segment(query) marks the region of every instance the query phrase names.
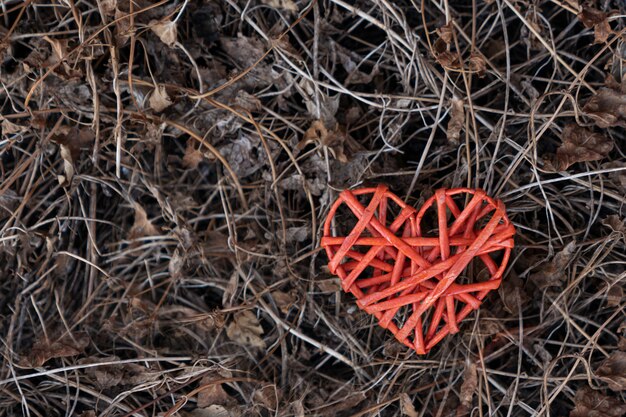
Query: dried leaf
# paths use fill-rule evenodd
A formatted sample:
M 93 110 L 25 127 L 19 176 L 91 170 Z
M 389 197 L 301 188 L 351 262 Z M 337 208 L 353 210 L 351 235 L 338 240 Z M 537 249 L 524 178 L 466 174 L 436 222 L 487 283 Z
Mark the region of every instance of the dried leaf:
M 147 368 L 136 363 L 120 363 L 86 368 L 85 373 L 93 382 L 95 386 L 102 390 L 120 386 L 135 386 L 157 380 L 162 374 L 158 371 L 152 371 Z M 120 359 L 114 355 L 109 357 L 93 357 L 85 358 L 79 361 L 80 364 L 87 364 L 119 361 Z
M 74 174 L 74 168 L 72 155 L 69 146 L 65 145 L 60 145 L 60 153 L 63 160 L 64 175 L 59 175 L 58 178 L 60 184 L 63 185 L 69 184 Z
M 197 406 L 200 408 L 205 408 L 214 405 L 228 406 L 236 403 L 235 399 L 230 396 L 223 388 L 221 383 L 213 383 L 217 379 L 221 379 L 221 375 L 209 375 L 202 378 L 200 382 L 201 390 L 197 396 Z
M 433 50 L 436 59 L 439 64 L 446 68 L 453 69 L 460 69 L 460 63 L 459 54 L 456 52 L 449 51 L 447 43 L 440 38 L 434 43 Z
M 270 410 L 277 410 L 280 399 L 281 393 L 274 384 L 270 384 L 263 387 L 254 391 L 253 397 L 256 403 L 260 403 L 261 404 Z
M 589 99 L 583 108 L 584 112 L 593 119 L 596 125 L 601 128 L 617 126 L 626 127 L 626 95 L 614 89 L 606 88 L 602 88 L 600 91 Z
M 523 288 L 523 282 L 515 272 L 512 270 L 506 280 L 503 280 L 501 285 L 498 290 L 500 296 L 502 300 L 505 309 L 512 314 L 519 315 L 522 308 L 530 298 Z
M 482 55 L 476 54 L 477 53 L 472 53 L 469 59 L 469 66 L 471 71 L 477 74 L 481 78 L 485 76 L 486 70 L 486 62 Z
M 149 98 L 149 104 L 151 108 L 157 112 L 161 112 L 174 103 L 170 99 L 164 86 L 160 85 L 152 91 L 152 92 Z
M 148 219 L 147 214 L 144 208 L 138 203 L 134 203 L 134 207 L 135 213 L 134 223 L 130 230 L 130 239 L 134 240 L 141 237 L 144 237 L 160 235 L 158 228 L 153 225 Z
M 246 310 L 236 314 L 232 322 L 227 326 L 226 331 L 228 338 L 234 342 L 242 344 L 250 347 L 263 349 L 265 347 L 265 343 L 261 337 L 264 332 L 255 315 L 250 310 Z
M 157 35 L 162 42 L 171 47 L 174 47 L 177 41 L 177 28 L 176 23 L 169 20 L 165 20 L 159 21 L 154 20 L 149 23 L 150 29 Z
M 552 165 L 556 171 L 564 171 L 573 164 L 578 162 L 595 161 L 607 157 L 614 146 L 613 140 L 601 134 L 593 132 L 576 124 L 568 124 L 564 129 L 561 138 L 562 143 L 557 150 L 556 154 L 556 158 L 547 165 Z
M 418 413 L 415 408 L 408 394 L 403 392 L 400 396 L 401 411 L 403 416 L 412 417 L 418 417 Z
M 117 8 L 117 0 L 99 0 L 99 3 L 104 13 L 109 16 L 114 16 Z
M 578 17 L 585 27 L 590 28 L 594 27 L 594 43 L 603 43 L 607 41 L 609 36 L 612 32 L 611 28 L 608 21 L 608 17 L 607 13 L 598 10 L 585 4 L 582 10 L 578 15 Z
M 291 12 L 295 12 L 299 11 L 297 6 L 293 0 L 262 0 L 263 3 L 273 8 L 276 8 L 286 10 Z
M 5 192 L 0 191 L 0 214 L 4 213 L 11 214 L 19 205 L 19 204 L 22 199 L 16 192 L 9 188 L 4 191 Z
M 330 278 L 332 279 L 321 280 L 316 282 L 318 287 L 319 287 L 322 292 L 329 293 L 339 291 L 341 288 L 338 280 L 334 278 Z
M 539 289 L 544 289 L 553 286 L 559 286 L 567 277 L 567 266 L 576 250 L 576 242 L 572 241 L 564 247 L 561 251 L 557 253 L 551 261 L 544 265 L 536 272 L 530 275 L 529 279 L 536 284 Z
M 257 172 L 267 164 L 267 156 L 260 144 L 260 139 L 255 135 L 250 135 L 240 132 L 238 139 L 227 141 L 229 142 L 225 145 L 218 148 L 223 157 L 226 158 L 236 174 L 241 178 L 249 176 Z
M 205 408 L 197 408 L 191 412 L 181 413 L 182 416 L 187 417 L 235 417 L 240 414 L 232 412 L 224 406 L 214 404 L 216 405 L 211 405 Z
M 242 108 L 251 112 L 261 110 L 263 106 L 259 98 L 249 93 L 244 90 L 239 90 L 234 100 L 236 105 Z
M 617 215 L 614 214 L 609 216 L 601 221 L 602 225 L 606 226 L 610 228 L 615 232 L 626 233 L 626 218 L 622 219 Z
M 460 134 L 463 127 L 465 123 L 465 113 L 464 109 L 463 100 L 457 99 L 452 99 L 451 102 L 450 119 L 448 124 L 447 135 L 448 141 L 452 144 L 457 146 L 460 142 Z
M 624 300 L 624 292 L 621 286 L 617 285 L 613 285 L 608 289 L 606 299 L 607 297 L 607 305 L 613 307 L 619 307 Z
M 49 359 L 75 356 L 81 354 L 90 342 L 89 336 L 85 333 L 76 333 L 71 335 L 67 335 L 55 341 L 51 342 L 47 340 L 38 340 L 33 346 L 25 360 L 24 366 L 35 367 L 39 367 L 46 363 Z
M 344 143 L 347 138 L 345 133 L 337 123 L 332 130 L 327 129 L 323 122 L 320 120 L 315 120 L 305 133 L 302 141 L 297 146 L 298 149 L 302 149 L 307 145 L 313 143 L 321 146 L 327 149 L 334 159 L 344 163 L 348 162 L 348 158 L 344 152 Z
M 278 290 L 271 292 L 271 296 L 279 309 L 284 313 L 287 314 L 292 306 L 296 303 L 296 298 L 294 294 L 290 292 L 289 293 Z
M 1 124 L 2 130 L 2 137 L 6 137 L 10 135 L 17 135 L 22 134 L 28 131 L 28 127 L 15 124 L 11 122 L 7 119 L 3 119 Z
M 130 19 L 127 13 L 125 13 L 116 8 L 114 12 L 115 22 L 115 41 L 117 47 L 121 47 L 125 45 L 128 41 L 130 37 L 131 31 Z
M 600 376 L 600 379 L 607 383 L 609 388 L 614 391 L 621 391 L 626 390 L 626 352 L 613 351 L 610 356 L 603 361 L 596 371 L 596 375 Z
M 475 393 L 477 389 L 478 380 L 477 373 L 477 368 L 475 363 L 467 363 L 465 369 L 463 378 L 463 382 L 460 389 L 459 399 L 460 399 L 462 405 L 469 409 L 471 408 L 472 404 L 472 400 Z
M 600 391 L 592 389 L 586 386 L 576 391 L 575 398 L 574 397 L 575 408 L 570 412 L 569 417 L 622 417 L 626 412 L 626 405 L 620 399 L 610 396 L 605 395 Z
M 182 161 L 184 166 L 191 169 L 197 169 L 200 164 L 204 159 L 204 154 L 200 150 L 196 148 L 194 140 L 190 139 L 187 142 L 187 144 L 184 155 Z
M 454 23 L 450 22 L 436 29 L 437 34 L 438 34 L 440 39 L 448 45 L 453 41 L 453 24 Z

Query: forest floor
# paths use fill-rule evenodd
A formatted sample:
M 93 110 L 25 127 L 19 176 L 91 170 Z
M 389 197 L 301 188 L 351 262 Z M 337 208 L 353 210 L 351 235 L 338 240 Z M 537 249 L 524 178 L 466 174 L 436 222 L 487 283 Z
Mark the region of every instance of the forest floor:
M 617 417 L 626 415 L 626 315 L 624 297 L 626 274 L 626 4 L 620 0 L 482 0 L 470 1 L 428 0 L 250 0 L 8 0 L 0 2 L 1 100 L 0 185 L 0 416 L 420 416 L 488 416 Z M 343 293 L 320 245 L 325 217 L 342 190 L 382 184 L 415 208 L 441 188 L 477 187 L 502 200 L 517 231 L 515 245 L 500 288 L 428 354 L 420 355 L 400 343 L 369 314 L 357 308 L 353 295 Z M 479 271 L 469 268 L 461 279 L 481 279 Z

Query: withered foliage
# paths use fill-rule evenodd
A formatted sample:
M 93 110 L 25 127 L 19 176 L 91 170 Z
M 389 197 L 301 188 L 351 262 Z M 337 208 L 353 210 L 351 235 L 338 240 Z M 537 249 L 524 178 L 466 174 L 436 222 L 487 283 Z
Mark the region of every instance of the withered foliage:
M 623 1 L 505 1 L 461 2 L 297 0 L 92 0 L 5 0 L 0 11 L 0 416 L 353 416 L 508 416 L 546 414 L 575 417 L 624 416 L 624 265 L 626 261 L 626 90 Z M 384 183 L 409 203 L 419 207 L 439 187 L 479 187 L 503 201 L 519 233 L 500 290 L 490 293 L 451 336 L 425 357 L 418 357 L 362 312 L 326 267 L 327 257 L 319 248 L 324 218 L 341 189 Z M 461 274 L 465 282 L 481 281 L 487 269 L 478 259 Z M 351 226 L 339 214 L 332 233 L 347 234 Z M 436 234 L 436 220 L 424 219 L 424 234 Z

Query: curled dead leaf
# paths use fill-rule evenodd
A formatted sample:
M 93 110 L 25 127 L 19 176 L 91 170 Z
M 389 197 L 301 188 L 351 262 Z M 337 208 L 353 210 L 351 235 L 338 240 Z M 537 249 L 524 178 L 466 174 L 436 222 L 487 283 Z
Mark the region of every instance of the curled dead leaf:
M 85 373 L 90 380 L 93 380 L 94 385 L 100 389 L 108 389 L 122 385 L 125 386 L 135 386 L 157 380 L 162 374 L 158 371 L 153 371 L 136 363 L 121 363 L 117 364 L 111 364 L 85 368 Z M 121 358 L 114 356 L 109 357 L 92 357 L 84 358 L 78 362 L 82 364 L 88 364 L 110 362 L 116 362 Z
M 603 128 L 618 126 L 626 127 L 626 94 L 611 88 L 601 88 L 599 92 L 591 97 L 583 107 L 585 114 L 592 118 L 598 127 Z
M 479 54 L 472 53 L 469 59 L 469 66 L 471 71 L 475 73 L 481 78 L 485 76 L 486 70 L 486 62 L 483 56 Z
M 453 40 L 453 30 L 454 30 L 452 21 L 451 21 L 446 24 L 436 29 L 436 31 L 442 41 L 449 45 Z
M 2 130 L 2 137 L 6 137 L 14 135 L 20 135 L 28 131 L 28 127 L 15 124 L 11 122 L 7 119 L 3 119 L 1 124 Z
M 280 390 L 273 384 L 268 384 L 256 390 L 253 395 L 255 402 L 261 404 L 270 410 L 276 410 L 278 406 L 280 400 L 281 394 Z
M 337 123 L 332 130 L 328 130 L 321 120 L 315 120 L 305 133 L 302 141 L 297 146 L 298 149 L 302 149 L 306 146 L 313 143 L 327 149 L 334 159 L 344 163 L 348 162 L 348 158 L 344 152 L 344 144 L 346 140 L 346 134 Z
M 82 353 L 89 344 L 90 340 L 89 336 L 85 333 L 76 333 L 71 335 L 66 335 L 54 341 L 45 340 L 45 339 L 37 341 L 33 346 L 25 360 L 24 366 L 35 367 L 40 367 L 51 359 L 58 358 L 76 356 Z
M 451 102 L 450 119 L 448 124 L 447 135 L 448 141 L 452 144 L 457 146 L 460 142 L 460 134 L 463 127 L 465 123 L 465 113 L 464 109 L 463 100 L 457 99 L 452 99 Z
M 257 318 L 250 310 L 246 310 L 235 314 L 232 322 L 226 327 L 226 334 L 231 341 L 250 347 L 262 349 L 265 348 L 265 342 L 261 337 L 264 333 L 263 329 L 259 323 Z
M 134 203 L 135 216 L 133 225 L 130 230 L 130 239 L 133 240 L 141 237 L 154 236 L 159 235 L 160 233 L 157 227 L 156 228 L 148 218 L 145 210 L 139 203 Z
M 608 384 L 609 389 L 619 392 L 620 391 L 626 390 L 626 352 L 619 351 L 615 351 L 610 354 L 610 356 L 603 361 L 597 369 L 596 372 L 600 379 Z
M 575 408 L 570 412 L 569 417 L 622 417 L 626 412 L 626 404 L 617 398 L 610 396 L 604 395 L 601 391 L 595 390 L 589 387 L 584 387 L 577 390 L 574 399 Z
M 160 85 L 152 91 L 152 92 L 149 98 L 149 104 L 152 109 L 157 112 L 161 112 L 171 105 L 174 104 L 168 95 L 168 94 L 164 86 Z
M 296 299 L 295 295 L 291 292 L 287 293 L 279 290 L 271 291 L 271 295 L 278 308 L 284 313 L 287 314 L 292 306 L 296 303 Z
M 413 404 L 411 399 L 407 393 L 403 393 L 401 394 L 400 395 L 400 399 L 401 411 L 403 416 L 412 417 L 417 417 L 418 413 Z
M 165 20 L 159 21 L 154 20 L 149 23 L 150 29 L 158 36 L 161 41 L 170 47 L 174 47 L 177 41 L 177 28 L 176 23 L 169 20 Z
M 555 255 L 551 261 L 540 267 L 538 271 L 530 275 L 529 280 L 535 283 L 539 289 L 543 289 L 554 286 L 559 286 L 567 277 L 567 266 L 576 250 L 576 242 L 573 241 L 568 244 L 559 252 Z
M 586 28 L 594 28 L 594 43 L 603 43 L 607 41 L 609 36 L 612 32 L 608 19 L 608 14 L 592 7 L 588 5 L 584 5 L 581 12 L 578 14 L 578 18 Z
M 263 3 L 273 8 L 281 9 L 286 10 L 291 12 L 295 12 L 299 11 L 297 6 L 293 0 L 262 0 Z
M 236 403 L 235 399 L 230 396 L 224 389 L 221 383 L 213 382 L 223 378 L 223 376 L 218 374 L 206 375 L 201 379 L 200 384 L 201 389 L 197 395 L 197 406 L 201 408 L 205 408 L 213 405 L 228 406 Z
M 600 160 L 608 156 L 614 146 L 613 140 L 599 133 L 592 132 L 591 130 L 581 127 L 576 124 L 567 124 L 563 130 L 561 137 L 562 143 L 557 150 L 556 157 L 552 160 L 547 160 L 546 164 L 549 168 L 553 168 L 557 171 L 563 171 L 575 163 Z
M 471 362 L 466 364 L 466 365 L 463 377 L 463 382 L 461 386 L 460 391 L 459 398 L 462 406 L 464 406 L 467 410 L 471 409 L 473 397 L 477 389 L 478 381 L 476 364 Z

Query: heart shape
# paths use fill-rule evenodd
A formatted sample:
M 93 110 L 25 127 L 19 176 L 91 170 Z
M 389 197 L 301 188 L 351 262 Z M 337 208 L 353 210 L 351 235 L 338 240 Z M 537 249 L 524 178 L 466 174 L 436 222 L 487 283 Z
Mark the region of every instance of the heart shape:
M 343 290 L 356 296 L 358 307 L 377 318 L 380 326 L 391 331 L 399 341 L 421 354 L 425 354 L 447 335 L 458 332 L 458 324 L 474 310 L 478 309 L 482 301 L 490 291 L 498 288 L 510 257 L 515 229 L 508 218 L 502 201 L 491 198 L 483 190 L 463 188 L 440 189 L 418 210 L 408 205 L 385 186 L 343 191 L 331 208 L 326 220 L 321 245 L 325 249 L 329 259 L 328 269 L 340 278 Z M 488 275 L 487 279 L 469 283 L 463 273 L 475 258 L 481 260 L 484 267 L 477 275 Z M 335 236 L 331 232 L 345 227 L 351 222 L 355 225 L 346 236 Z M 458 203 L 464 196 L 467 203 L 461 210 Z M 344 204 L 348 208 L 342 213 L 337 212 Z M 368 203 L 361 204 L 359 197 Z

